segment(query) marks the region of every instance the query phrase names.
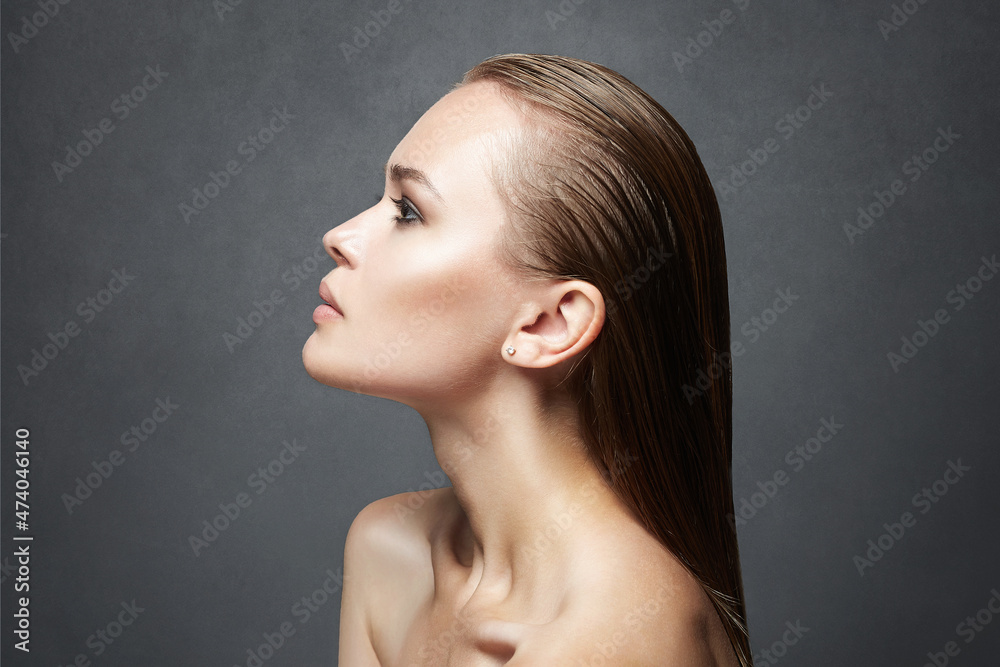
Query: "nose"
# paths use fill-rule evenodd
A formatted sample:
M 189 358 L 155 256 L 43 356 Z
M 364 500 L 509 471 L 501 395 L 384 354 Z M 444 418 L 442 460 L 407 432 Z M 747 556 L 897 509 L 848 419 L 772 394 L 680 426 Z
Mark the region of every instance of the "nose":
M 349 254 L 348 246 L 346 240 L 344 229 L 345 225 L 343 224 L 328 231 L 323 238 L 323 244 L 328 254 L 333 258 L 336 263 L 338 268 L 345 266 L 349 266 L 351 262 L 345 251 Z

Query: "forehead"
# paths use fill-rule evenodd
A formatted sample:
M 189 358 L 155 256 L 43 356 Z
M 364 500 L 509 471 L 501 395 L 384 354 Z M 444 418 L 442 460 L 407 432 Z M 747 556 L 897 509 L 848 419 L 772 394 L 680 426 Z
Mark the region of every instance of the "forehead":
M 390 162 L 423 170 L 443 193 L 460 175 L 481 177 L 486 175 L 489 165 L 488 161 L 495 158 L 500 139 L 511 139 L 517 134 L 522 122 L 520 113 L 505 101 L 495 85 L 487 82 L 475 82 L 449 92 L 424 113 L 400 142 L 390 157 Z

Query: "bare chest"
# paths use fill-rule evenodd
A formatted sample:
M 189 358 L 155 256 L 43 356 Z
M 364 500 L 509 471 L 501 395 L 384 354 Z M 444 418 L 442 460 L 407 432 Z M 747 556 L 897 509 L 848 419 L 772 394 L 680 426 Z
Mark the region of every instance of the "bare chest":
M 383 667 L 498 667 L 506 664 L 519 644 L 527 637 L 527 625 L 502 619 L 518 615 L 514 610 L 478 604 L 468 599 L 467 589 L 439 573 L 436 589 L 409 592 L 422 597 L 417 604 L 404 604 L 410 611 L 405 616 L 397 614 L 391 628 L 383 623 L 377 623 L 385 650 L 383 656 Z M 451 572 L 456 581 L 461 578 L 461 572 Z
M 396 664 L 400 667 L 448 666 L 497 667 L 504 665 L 513 654 L 516 646 L 497 637 L 490 637 L 483 623 L 467 618 L 460 614 L 434 613 L 415 620 L 406 633 Z

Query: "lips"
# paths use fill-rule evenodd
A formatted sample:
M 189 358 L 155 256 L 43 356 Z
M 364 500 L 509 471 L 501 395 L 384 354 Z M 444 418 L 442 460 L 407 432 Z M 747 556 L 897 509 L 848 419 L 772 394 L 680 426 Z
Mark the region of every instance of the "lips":
M 323 301 L 343 316 L 343 312 L 330 291 L 326 284 L 321 282 L 319 288 L 319 294 Z

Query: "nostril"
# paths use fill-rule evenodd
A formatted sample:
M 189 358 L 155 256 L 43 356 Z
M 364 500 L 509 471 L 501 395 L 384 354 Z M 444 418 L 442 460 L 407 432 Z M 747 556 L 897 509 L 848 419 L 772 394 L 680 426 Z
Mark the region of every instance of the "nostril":
M 335 247 L 330 247 L 330 253 L 335 261 L 339 267 L 347 264 L 347 260 L 345 256 Z

